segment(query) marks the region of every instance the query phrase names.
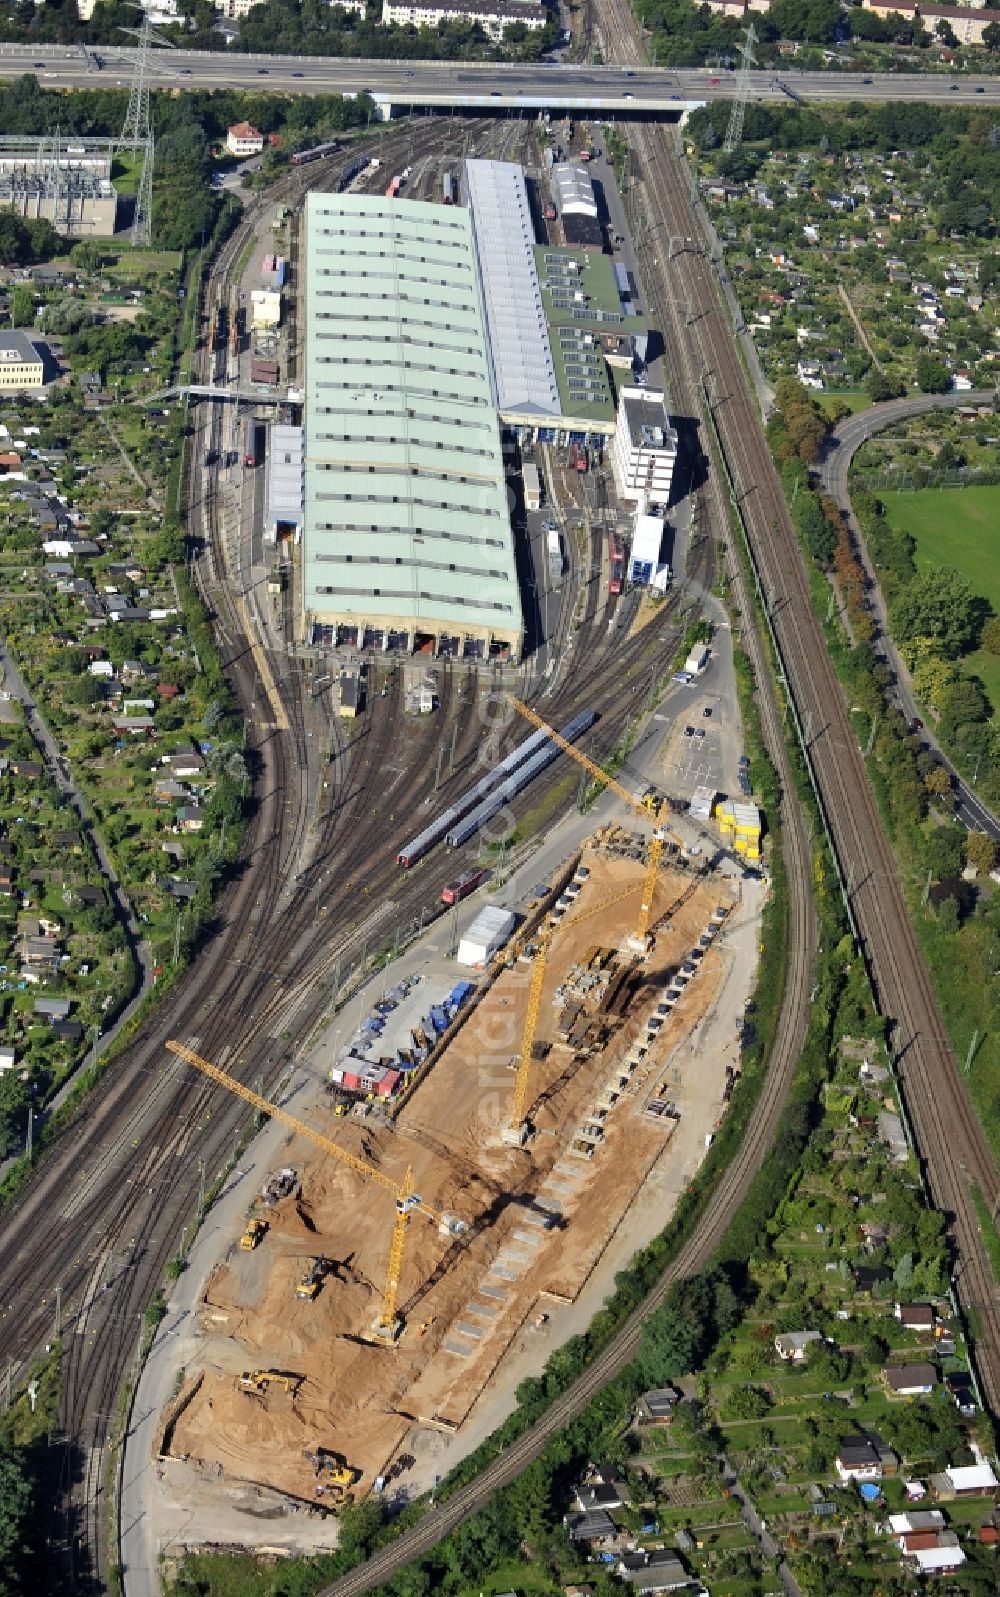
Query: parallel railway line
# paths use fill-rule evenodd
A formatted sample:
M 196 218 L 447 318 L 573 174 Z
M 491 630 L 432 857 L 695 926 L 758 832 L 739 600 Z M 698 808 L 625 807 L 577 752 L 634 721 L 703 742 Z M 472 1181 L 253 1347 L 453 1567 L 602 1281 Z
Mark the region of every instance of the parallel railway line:
M 671 265 L 693 305 L 692 334 L 705 373 L 715 386 L 714 415 L 762 584 L 773 595 L 772 622 L 800 723 L 808 730 L 809 756 L 844 879 L 851 882 L 850 904 L 882 1013 L 894 1024 L 898 1074 L 934 1206 L 948 1218 L 957 1259 L 956 1288 L 974 1337 L 978 1370 L 992 1410 L 1000 1410 L 1000 1302 L 979 1227 L 969 1183 L 975 1182 L 991 1210 L 1000 1189 L 995 1161 L 958 1071 L 935 1000 L 892 853 L 811 600 L 804 563 L 737 354 L 717 296 L 713 267 L 699 250 L 685 249 L 676 255 Z M 670 237 L 698 238 L 700 230 L 675 152 L 662 134 L 646 130 L 638 136 L 649 161 L 642 202 L 659 212 Z

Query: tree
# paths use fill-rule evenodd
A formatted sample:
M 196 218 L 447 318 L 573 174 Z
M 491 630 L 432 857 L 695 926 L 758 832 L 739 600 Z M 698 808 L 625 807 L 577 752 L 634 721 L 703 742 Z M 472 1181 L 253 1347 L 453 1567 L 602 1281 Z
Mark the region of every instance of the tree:
M 949 797 L 952 791 L 952 779 L 947 769 L 942 765 L 935 762 L 923 777 L 924 785 L 928 793 L 934 797 L 943 799 Z
M 994 616 L 984 623 L 980 636 L 980 646 L 988 653 L 995 656 L 1000 656 L 1000 617 Z
M 94 274 L 100 269 L 104 253 L 102 246 L 95 241 L 85 240 L 75 244 L 70 253 L 70 258 L 73 264 L 83 272 L 89 274 Z
M 946 692 L 942 697 L 939 727 L 942 739 L 947 743 L 951 742 L 960 728 L 966 725 L 984 722 L 989 712 L 990 706 L 982 686 L 977 679 L 970 677 L 960 677 Z
M 935 828 L 927 838 L 923 850 L 924 863 L 934 878 L 942 881 L 958 873 L 962 865 L 966 835 L 963 828 L 954 822 Z
M 951 389 L 952 379 L 949 370 L 940 358 L 927 354 L 921 354 L 916 363 L 916 382 L 923 393 L 943 393 Z
M 1000 53 L 1000 23 L 993 21 L 987 25 L 983 32 L 982 41 L 984 45 L 990 53 Z
M 939 711 L 943 695 L 955 680 L 957 669 L 954 663 L 934 655 L 927 655 L 920 660 L 914 670 L 913 676 L 914 686 L 920 699 L 934 709 Z
M 25 1538 L 31 1512 L 33 1492 L 23 1456 L 8 1438 L 0 1438 L 0 1572 L 0 1592 L 11 1597 L 25 1589 L 19 1576 L 23 1573 L 27 1550 Z
M 994 839 L 985 832 L 973 831 L 968 834 L 965 844 L 965 856 L 967 864 L 983 874 L 989 873 L 995 866 L 997 855 L 997 848 Z
M 931 571 L 920 573 L 903 589 L 891 611 L 893 635 L 901 641 L 929 640 L 932 648 L 949 660 L 974 647 L 981 629 L 982 602 L 977 600 L 967 580 L 953 568 L 942 567 Z
M 872 367 L 865 378 L 864 383 L 865 389 L 873 403 L 882 403 L 899 396 L 899 383 L 895 382 L 883 371 L 876 367 Z
M 25 263 L 30 257 L 30 237 L 27 227 L 21 219 L 10 212 L 1 212 L 0 217 L 0 264 Z

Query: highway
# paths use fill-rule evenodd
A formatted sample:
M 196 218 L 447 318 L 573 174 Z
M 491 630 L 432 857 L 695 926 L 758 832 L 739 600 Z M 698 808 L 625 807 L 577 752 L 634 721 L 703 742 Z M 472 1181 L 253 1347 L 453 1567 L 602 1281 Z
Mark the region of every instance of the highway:
M 994 390 L 901 398 L 865 410 L 843 420 L 831 435 L 818 470 L 820 484 L 847 517 L 860 556 L 868 574 L 877 630 L 873 643 L 881 648 L 896 675 L 895 697 L 904 715 L 912 721 L 920 712 L 909 673 L 888 631 L 885 601 L 861 529 L 853 513 L 849 487 L 849 471 L 854 454 L 870 438 L 904 417 L 967 404 L 993 405 L 997 399 Z M 984 831 L 1000 843 L 1000 824 L 941 749 L 931 730 L 925 726 L 923 737 L 952 775 L 955 795 L 955 816 L 970 830 Z
M 687 107 L 711 99 L 732 99 L 736 88 L 736 75 L 726 71 L 561 64 L 511 65 L 496 63 L 373 61 L 334 58 L 172 50 L 153 52 L 150 68 L 151 86 L 175 89 L 253 89 L 287 93 L 335 94 L 369 92 L 388 106 L 433 108 L 447 106 L 500 112 L 509 108 L 607 110 L 626 115 L 679 114 Z M 1000 78 L 987 75 L 802 73 L 783 69 L 751 73 L 751 97 L 763 101 L 906 101 L 1000 105 Z M 128 47 L 100 47 L 86 53 L 75 47 L 1 45 L 0 79 L 33 72 L 46 88 L 112 87 L 127 85 L 136 53 Z

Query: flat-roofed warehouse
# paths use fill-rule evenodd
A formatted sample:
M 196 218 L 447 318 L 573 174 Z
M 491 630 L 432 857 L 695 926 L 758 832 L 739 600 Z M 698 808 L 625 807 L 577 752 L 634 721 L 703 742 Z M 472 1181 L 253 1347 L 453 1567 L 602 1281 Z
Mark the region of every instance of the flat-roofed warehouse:
M 306 435 L 303 590 L 307 636 L 317 643 L 425 651 L 454 656 L 520 658 L 523 628 L 497 414 L 494 406 L 468 213 L 462 208 L 362 195 L 311 194 L 306 205 L 305 423 Z

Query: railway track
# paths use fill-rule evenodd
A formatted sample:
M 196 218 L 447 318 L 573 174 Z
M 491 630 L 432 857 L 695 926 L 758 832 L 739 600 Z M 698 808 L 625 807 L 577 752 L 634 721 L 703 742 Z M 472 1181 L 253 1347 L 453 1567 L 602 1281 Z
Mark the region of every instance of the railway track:
M 991 1211 L 1000 1189 L 995 1161 L 971 1104 L 946 1035 L 907 906 L 904 891 L 838 683 L 810 599 L 806 569 L 716 289 L 713 266 L 698 249 L 684 249 L 672 261 L 675 278 L 693 305 L 692 337 L 713 397 L 713 412 L 762 584 L 772 595 L 773 626 L 799 720 L 806 730 L 810 760 L 844 880 L 851 883 L 850 904 L 881 1012 L 893 1025 L 898 1075 L 934 1206 L 948 1219 L 956 1259 L 955 1284 L 974 1343 L 981 1383 L 993 1412 L 1000 1410 L 1000 1302 L 978 1223 L 970 1186 L 975 1182 Z M 648 164 L 642 202 L 655 210 L 671 237 L 699 238 L 700 229 L 676 148 L 664 135 L 643 129 L 637 136 Z
M 297 663 L 272 651 L 268 658 L 288 723 L 281 731 L 248 712 L 265 697 L 227 576 L 214 503 L 206 506 L 213 542 L 196 565 L 215 618 L 226 670 L 248 725 L 247 754 L 255 769 L 255 807 L 234 881 L 218 903 L 215 933 L 145 1033 L 116 1060 L 81 1110 L 70 1135 L 44 1154 L 13 1211 L 0 1219 L 0 1352 L 19 1372 L 54 1337 L 55 1287 L 60 1288 L 63 1374 L 60 1445 L 51 1449 L 56 1510 L 50 1529 L 49 1589 L 78 1594 L 105 1590 L 109 1563 L 105 1493 L 113 1461 L 117 1393 L 135 1353 L 141 1317 L 193 1213 L 203 1168 L 210 1180 L 226 1163 L 247 1120 L 240 1106 L 164 1056 L 165 1037 L 178 1032 L 237 1074 L 269 1089 L 291 1062 L 284 1024 L 293 1012 L 298 1035 L 308 1035 L 329 1005 L 329 978 L 338 958 L 356 959 L 359 929 L 376 906 L 391 899 L 399 926 L 437 912 L 441 886 L 456 871 L 456 858 L 442 852 L 403 878 L 393 860 L 422 805 L 448 802 L 467 782 L 482 739 L 479 718 L 470 712 L 496 685 L 488 670 L 466 676 L 442 666 L 439 714 L 406 734 L 404 758 L 387 786 L 387 759 L 399 737 L 400 672 L 377 664 L 367 711 L 353 727 L 341 777 L 323 789 L 315 755 L 333 714 L 329 690 L 313 699 Z M 610 646 L 593 588 L 576 639 L 578 672 L 544 706 L 554 718 L 590 702 L 602 717 L 591 747 L 600 759 L 612 751 L 632 710 L 621 685 L 667 668 L 683 627 L 679 594 L 643 634 Z M 205 285 L 205 308 L 225 301 L 230 276 L 252 233 L 245 223 L 226 244 Z M 433 748 L 451 713 L 462 714 L 454 771 L 434 797 Z M 336 182 L 337 162 L 327 172 L 298 173 L 268 198 L 287 200 L 305 184 Z M 548 784 L 543 779 L 513 807 L 522 815 Z M 312 769 L 317 802 L 302 790 L 301 773 Z M 518 690 L 532 699 L 528 665 L 516 677 Z M 436 126 L 433 148 L 448 149 L 449 129 Z M 192 514 L 199 517 L 198 484 L 192 484 Z M 385 814 L 397 791 L 400 807 Z

